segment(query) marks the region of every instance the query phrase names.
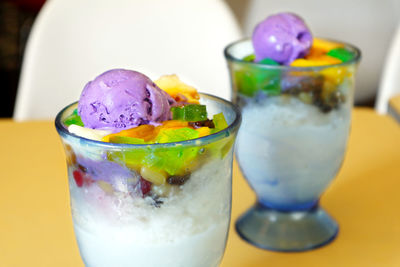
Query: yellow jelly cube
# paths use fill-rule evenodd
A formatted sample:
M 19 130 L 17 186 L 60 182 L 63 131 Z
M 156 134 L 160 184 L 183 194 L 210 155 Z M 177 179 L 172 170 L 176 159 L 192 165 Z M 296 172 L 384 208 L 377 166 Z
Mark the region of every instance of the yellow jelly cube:
M 333 67 L 331 68 L 327 68 L 319 72 L 325 77 L 325 78 L 336 84 L 338 84 L 342 83 L 345 77 L 348 76 L 349 76 L 349 74 L 346 67 Z
M 314 38 L 313 41 L 312 47 L 318 50 L 321 50 L 325 52 L 325 53 L 335 48 L 344 47 L 344 45 L 343 44 L 334 42 L 321 39 L 317 38 Z
M 179 79 L 177 75 L 164 75 L 157 80 L 155 81 L 156 85 L 166 92 L 173 98 L 178 102 L 182 101 L 196 104 L 199 104 L 199 101 L 200 97 L 196 89 L 184 83 Z M 185 100 L 186 97 L 186 101 Z
M 114 190 L 112 186 L 108 183 L 104 181 L 100 180 L 98 181 L 97 182 L 98 186 L 106 193 L 109 194 L 113 194 Z
M 172 196 L 180 190 L 181 189 L 177 186 L 172 186 L 167 183 L 160 185 L 153 185 L 152 188 L 152 192 L 153 192 L 158 196 L 165 197 Z
M 143 165 L 140 171 L 140 174 L 143 178 L 144 179 L 156 185 L 161 185 L 165 183 L 166 181 L 167 176 L 165 172 L 161 170 L 157 170 L 144 166 Z
M 210 134 L 210 128 L 206 127 L 202 127 L 198 128 L 195 130 L 199 132 L 199 137 L 201 137 L 206 136 Z
M 339 59 L 325 55 L 321 55 L 321 56 L 309 58 L 307 59 L 297 59 L 293 61 L 290 65 L 290 66 L 295 67 L 315 67 L 319 66 L 332 65 L 341 63 L 341 61 Z

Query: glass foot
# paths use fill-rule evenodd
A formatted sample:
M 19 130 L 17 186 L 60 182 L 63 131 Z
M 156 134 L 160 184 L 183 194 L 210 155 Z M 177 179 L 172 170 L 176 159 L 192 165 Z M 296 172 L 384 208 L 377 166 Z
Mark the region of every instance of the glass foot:
M 236 230 L 243 239 L 260 248 L 277 251 L 290 252 L 303 251 L 313 249 L 329 243 L 335 238 L 338 232 L 338 225 L 332 217 L 317 205 L 308 210 L 300 211 L 279 211 L 271 209 L 257 203 L 237 220 L 236 225 Z

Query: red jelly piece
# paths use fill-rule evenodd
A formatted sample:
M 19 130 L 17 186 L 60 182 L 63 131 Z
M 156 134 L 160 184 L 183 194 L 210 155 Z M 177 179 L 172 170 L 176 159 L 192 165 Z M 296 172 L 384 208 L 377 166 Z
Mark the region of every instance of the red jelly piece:
M 77 170 L 76 170 L 73 172 L 73 176 L 76 183 L 78 187 L 82 187 L 83 185 L 83 176 L 81 172 Z
M 152 183 L 146 180 L 141 177 L 140 180 L 140 187 L 143 195 L 145 195 L 149 193 L 150 192 Z

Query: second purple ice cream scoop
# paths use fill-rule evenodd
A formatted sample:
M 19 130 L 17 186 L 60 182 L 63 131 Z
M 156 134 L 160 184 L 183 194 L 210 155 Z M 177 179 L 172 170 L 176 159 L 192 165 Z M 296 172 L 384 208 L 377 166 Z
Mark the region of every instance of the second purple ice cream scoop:
M 106 72 L 100 75 L 86 85 L 82 92 L 78 105 L 78 113 L 81 117 L 82 121 L 86 127 L 94 129 L 107 129 L 116 132 L 138 126 L 144 124 L 155 124 L 170 119 L 170 108 L 175 102 L 166 92 L 157 87 L 147 76 L 135 71 L 120 69 L 115 69 Z
M 280 64 L 289 65 L 294 60 L 305 56 L 308 52 L 312 44 L 312 34 L 302 19 L 297 15 L 290 13 L 280 13 L 268 17 L 257 25 L 254 30 L 252 38 L 253 46 L 256 59 L 254 60 L 257 62 L 267 58 L 272 59 Z

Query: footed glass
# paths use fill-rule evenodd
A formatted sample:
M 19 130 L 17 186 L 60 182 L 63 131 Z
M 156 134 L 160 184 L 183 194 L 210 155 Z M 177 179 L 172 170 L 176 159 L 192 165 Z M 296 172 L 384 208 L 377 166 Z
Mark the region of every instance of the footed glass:
M 65 149 L 67 160 L 71 208 L 75 234 L 82 259 L 86 266 L 117 266 L 122 267 L 137 266 L 157 267 L 161 266 L 192 267 L 218 266 L 224 254 L 229 226 L 231 209 L 231 189 L 233 146 L 241 120 L 241 115 L 237 108 L 229 102 L 213 96 L 201 94 L 201 103 L 207 105 L 208 116 L 223 112 L 229 127 L 221 131 L 207 136 L 191 140 L 172 143 L 138 145 L 107 143 L 87 139 L 69 133 L 62 122 L 76 109 L 76 103 L 65 108 L 58 114 L 55 124 Z
M 242 172 L 257 196 L 257 203 L 236 221 L 236 230 L 243 239 L 261 248 L 280 251 L 301 251 L 315 248 L 331 242 L 338 233 L 338 223 L 318 205 L 320 196 L 331 182 L 341 167 L 346 149 L 351 120 L 354 90 L 354 76 L 360 57 L 360 51 L 351 45 L 343 44 L 345 49 L 354 55 L 352 59 L 341 64 L 312 67 L 296 67 L 259 64 L 242 60 L 246 56 L 253 54 L 251 40 L 242 40 L 226 46 L 225 53 L 229 68 L 232 87 L 232 98 L 242 111 L 243 121 L 237 137 L 236 156 Z

